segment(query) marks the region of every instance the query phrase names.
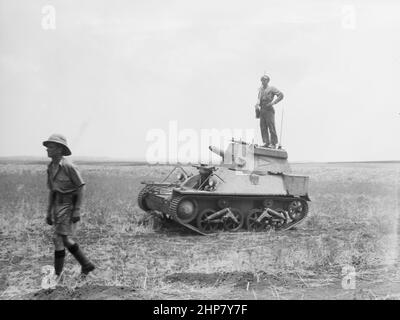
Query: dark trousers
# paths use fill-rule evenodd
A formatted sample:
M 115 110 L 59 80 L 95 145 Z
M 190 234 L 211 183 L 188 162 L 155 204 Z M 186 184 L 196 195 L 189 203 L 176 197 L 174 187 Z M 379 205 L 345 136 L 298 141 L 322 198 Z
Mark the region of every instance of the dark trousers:
M 262 107 L 260 113 L 260 127 L 263 141 L 266 145 L 271 144 L 276 145 L 278 141 L 278 140 L 275 127 L 275 110 L 271 107 Z

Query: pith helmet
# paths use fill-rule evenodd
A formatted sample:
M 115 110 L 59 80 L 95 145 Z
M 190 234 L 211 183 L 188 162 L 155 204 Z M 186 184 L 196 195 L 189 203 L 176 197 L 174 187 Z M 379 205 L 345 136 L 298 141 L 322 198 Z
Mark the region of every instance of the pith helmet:
M 72 154 L 67 144 L 67 142 L 66 137 L 60 134 L 52 134 L 47 140 L 43 142 L 43 145 L 47 147 L 48 143 L 52 142 L 55 143 L 62 145 L 64 148 L 63 155 L 68 156 Z
M 265 79 L 266 80 L 270 80 L 270 79 L 267 75 L 263 75 L 261 78 L 261 82 L 262 81 Z

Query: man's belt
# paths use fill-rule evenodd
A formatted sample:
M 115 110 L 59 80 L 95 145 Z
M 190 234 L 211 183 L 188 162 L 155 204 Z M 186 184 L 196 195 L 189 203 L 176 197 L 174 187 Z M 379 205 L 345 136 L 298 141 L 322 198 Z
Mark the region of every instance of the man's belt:
M 261 100 L 260 103 L 260 107 L 267 107 L 268 105 L 269 104 L 273 101 L 269 99 L 267 100 Z
M 273 106 L 271 105 L 267 105 L 271 102 L 267 103 L 264 104 L 260 103 L 260 109 L 263 110 L 270 110 L 270 111 L 274 110 Z
M 59 204 L 63 204 L 72 203 L 74 202 L 74 194 L 72 193 L 68 193 L 64 194 L 59 192 L 55 192 L 55 203 Z

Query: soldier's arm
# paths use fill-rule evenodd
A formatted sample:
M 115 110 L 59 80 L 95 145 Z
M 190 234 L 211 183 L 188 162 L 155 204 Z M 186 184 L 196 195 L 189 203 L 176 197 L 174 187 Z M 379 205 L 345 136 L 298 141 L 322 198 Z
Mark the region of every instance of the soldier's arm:
M 273 105 L 274 105 L 280 102 L 284 97 L 283 93 L 277 89 L 275 87 L 274 90 L 274 95 L 277 97 L 270 103 Z
M 52 212 L 54 204 L 55 193 L 54 192 L 50 190 L 49 192 L 48 199 L 48 205 L 46 217 L 46 223 L 49 225 L 53 225 Z
M 260 106 L 261 91 L 261 90 L 260 88 L 258 94 L 257 98 L 257 102 L 255 106 L 255 108 L 259 108 Z
M 84 195 L 85 182 L 83 180 L 77 167 L 69 163 L 64 166 L 67 168 L 69 176 L 71 180 L 76 187 L 76 189 L 74 192 L 74 206 L 72 216 L 72 220 L 74 223 L 79 221 L 80 217 L 80 212 Z
M 51 216 L 52 208 L 53 210 L 54 200 L 54 192 L 50 190 L 48 196 L 48 202 L 47 213 L 47 217 L 50 217 Z
M 82 205 L 84 194 L 85 185 L 81 185 L 75 192 L 75 196 L 74 207 L 72 217 L 80 217 L 80 210 Z

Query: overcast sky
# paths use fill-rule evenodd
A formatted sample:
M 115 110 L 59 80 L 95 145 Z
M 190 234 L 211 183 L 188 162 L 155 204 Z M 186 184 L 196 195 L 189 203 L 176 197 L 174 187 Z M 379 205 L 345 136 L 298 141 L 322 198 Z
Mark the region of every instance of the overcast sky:
M 276 106 L 276 121 L 279 137 L 281 130 L 281 112 L 284 107 L 282 143 L 292 161 L 308 161 L 400 160 L 400 101 L 398 89 L 400 82 L 400 5 L 395 1 L 190 1 L 72 0 L 66 1 L 0 0 L 0 156 L 28 155 L 45 156 L 41 142 L 54 132 L 66 134 L 74 156 L 85 156 L 145 159 L 157 135 L 162 131 L 171 142 L 171 128 L 177 127 L 178 135 L 185 131 L 193 139 L 177 142 L 194 145 L 196 136 L 200 138 L 202 130 L 255 130 L 255 143 L 261 143 L 258 121 L 254 118 L 254 109 L 261 76 L 266 72 L 271 78 L 271 83 L 285 94 L 284 100 Z M 47 4 L 55 9 L 55 29 L 47 29 L 53 24 Z M 238 134 L 236 138 L 247 138 Z

